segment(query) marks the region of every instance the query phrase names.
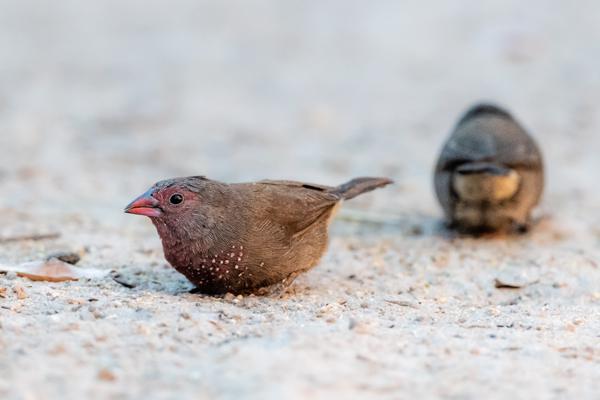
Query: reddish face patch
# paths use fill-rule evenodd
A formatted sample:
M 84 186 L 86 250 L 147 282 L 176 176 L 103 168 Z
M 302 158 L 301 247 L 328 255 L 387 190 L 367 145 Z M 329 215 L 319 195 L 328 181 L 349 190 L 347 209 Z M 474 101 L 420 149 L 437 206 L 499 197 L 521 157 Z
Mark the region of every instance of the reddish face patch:
M 151 189 L 137 198 L 132 202 L 125 208 L 125 212 L 127 213 L 146 216 L 153 218 L 160 217 L 163 213 L 160 207 L 160 203 L 157 199 L 153 197 L 153 190 Z

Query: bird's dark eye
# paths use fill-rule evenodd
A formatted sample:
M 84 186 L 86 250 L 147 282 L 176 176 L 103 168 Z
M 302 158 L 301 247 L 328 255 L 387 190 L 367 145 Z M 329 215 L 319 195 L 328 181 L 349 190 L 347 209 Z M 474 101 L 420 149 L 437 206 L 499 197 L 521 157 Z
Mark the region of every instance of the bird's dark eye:
M 180 204 L 182 203 L 184 199 L 182 195 L 180 194 L 173 194 L 170 198 L 169 200 L 171 204 L 176 205 Z

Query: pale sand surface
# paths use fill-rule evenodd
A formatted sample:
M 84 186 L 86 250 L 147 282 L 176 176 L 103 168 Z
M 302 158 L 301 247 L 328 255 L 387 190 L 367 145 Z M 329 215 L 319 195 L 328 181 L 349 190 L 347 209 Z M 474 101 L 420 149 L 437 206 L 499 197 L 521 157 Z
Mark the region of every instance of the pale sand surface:
M 596 1 L 375 1 L 153 1 L 0 1 L 0 237 L 58 231 L 60 239 L 0 243 L 1 264 L 39 259 L 56 250 L 81 251 L 81 266 L 115 270 L 136 287 L 129 290 L 110 279 L 48 284 L 0 274 L 0 288 L 8 289 L 0 302 L 0 399 L 330 399 L 373 398 L 526 399 L 599 398 L 600 394 L 600 116 L 600 3 Z M 228 182 L 282 177 L 334 185 L 357 175 L 388 175 L 398 184 L 347 203 L 333 227 L 330 249 L 318 267 L 299 278 L 283 297 L 210 298 L 186 293 L 192 287 L 165 263 L 156 233 L 148 220 L 122 214 L 122 207 L 160 178 L 201 173 Z M 439 229 L 441 213 L 432 194 L 431 171 L 443 140 L 462 111 L 478 99 L 491 99 L 509 107 L 538 139 L 546 157 L 548 186 L 538 214 L 542 219 L 530 235 L 516 238 L 457 238 Z M 499 277 L 525 285 L 520 289 L 496 289 L 493 281 Z M 373 222 L 351 222 L 358 211 Z M 22 287 L 27 298 L 19 299 L 13 288 Z

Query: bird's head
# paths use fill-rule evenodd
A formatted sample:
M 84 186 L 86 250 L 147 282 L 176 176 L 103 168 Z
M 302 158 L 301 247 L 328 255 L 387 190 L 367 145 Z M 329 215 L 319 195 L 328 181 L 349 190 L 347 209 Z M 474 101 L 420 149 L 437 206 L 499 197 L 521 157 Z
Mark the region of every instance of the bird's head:
M 126 213 L 146 216 L 155 219 L 166 220 L 186 215 L 192 212 L 200 202 L 200 196 L 198 192 L 193 190 L 187 185 L 185 179 L 191 178 L 177 178 L 159 182 L 154 185 L 144 193 L 131 202 L 125 209 Z
M 125 209 L 125 213 L 140 215 L 149 217 L 157 228 L 161 238 L 166 239 L 172 238 L 178 240 L 198 239 L 200 237 L 210 235 L 210 230 L 221 221 L 222 210 L 227 204 L 226 185 L 200 177 L 187 177 L 166 180 L 158 182 L 147 191 L 131 202 Z

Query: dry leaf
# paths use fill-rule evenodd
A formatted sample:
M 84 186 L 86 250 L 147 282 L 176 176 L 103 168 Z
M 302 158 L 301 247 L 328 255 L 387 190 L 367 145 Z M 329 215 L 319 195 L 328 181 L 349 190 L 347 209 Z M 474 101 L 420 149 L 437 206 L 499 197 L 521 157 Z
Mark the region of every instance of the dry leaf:
M 21 300 L 22 300 L 28 297 L 26 292 L 24 288 L 20 285 L 15 285 L 13 289 L 16 294 L 18 299 Z
M 52 259 L 45 261 L 37 261 L 25 263 L 15 266 L 0 266 L 0 271 L 5 272 L 13 271 L 19 276 L 28 278 L 35 281 L 44 281 L 59 282 L 86 278 L 91 279 L 96 278 L 100 278 L 108 274 L 109 271 L 89 268 L 78 268 L 57 259 Z
M 3 287 L 0 287 L 0 298 L 6 298 L 6 295 L 7 289 Z

